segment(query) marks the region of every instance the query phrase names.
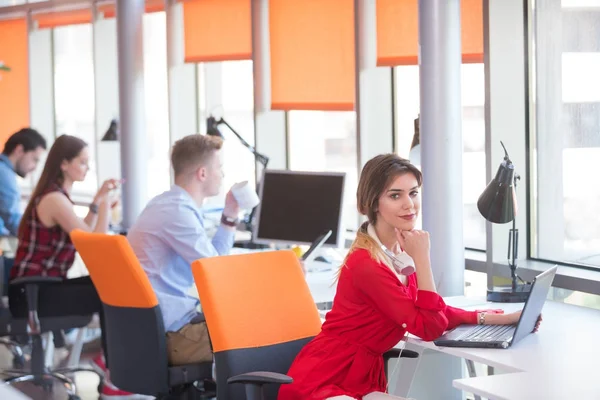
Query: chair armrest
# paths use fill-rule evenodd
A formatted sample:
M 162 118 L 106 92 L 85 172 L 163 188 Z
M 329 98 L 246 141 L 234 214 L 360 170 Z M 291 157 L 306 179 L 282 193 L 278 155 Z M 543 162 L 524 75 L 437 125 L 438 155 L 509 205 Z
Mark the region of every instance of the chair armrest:
M 387 351 L 383 356 L 385 361 L 387 361 L 392 358 L 399 358 L 397 357 L 406 358 L 418 358 L 420 354 L 412 350 L 402 349 L 391 348 L 393 349 Z
M 21 284 L 25 285 L 28 310 L 28 323 L 27 330 L 28 334 L 41 334 L 41 328 L 38 313 L 38 297 L 40 285 L 45 284 L 62 282 L 63 278 L 57 277 L 30 276 L 32 277 L 23 277 L 17 278 L 11 281 L 10 285 L 17 285 Z
M 56 277 L 33 276 L 26 277 L 22 277 L 14 279 L 10 283 L 11 285 L 26 284 L 34 284 L 36 285 L 48 283 L 54 283 L 61 282 L 64 278 Z
M 271 383 L 272 384 L 289 384 L 293 382 L 292 378 L 286 375 L 274 372 L 260 371 L 251 372 L 231 377 L 227 380 L 228 384 L 238 383 L 249 384 L 255 384 L 259 385 Z
M 384 371 L 385 375 L 389 380 L 388 369 L 388 361 L 392 358 L 418 358 L 420 354 L 412 350 L 392 348 L 386 352 L 383 356 L 384 360 Z
M 293 382 L 292 378 L 286 375 L 274 372 L 260 371 L 255 371 L 231 377 L 227 380 L 227 384 L 240 383 L 245 385 L 246 400 L 264 400 L 263 384 L 288 384 Z

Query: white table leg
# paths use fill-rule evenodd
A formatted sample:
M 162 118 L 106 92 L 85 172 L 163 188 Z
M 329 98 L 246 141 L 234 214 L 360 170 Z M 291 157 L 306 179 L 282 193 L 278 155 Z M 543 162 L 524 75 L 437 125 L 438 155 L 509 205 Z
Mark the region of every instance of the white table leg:
M 477 375 L 475 367 L 474 362 L 471 360 L 466 359 L 465 361 L 469 375 L 469 377 L 476 377 Z M 481 400 L 481 397 L 478 395 L 474 395 L 474 400 Z

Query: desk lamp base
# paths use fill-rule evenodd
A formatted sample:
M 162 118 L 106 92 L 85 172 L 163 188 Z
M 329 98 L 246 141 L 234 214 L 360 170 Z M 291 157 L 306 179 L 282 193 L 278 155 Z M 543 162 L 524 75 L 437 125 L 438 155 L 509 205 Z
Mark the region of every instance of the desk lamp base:
M 512 285 L 502 286 L 494 286 L 492 290 L 488 289 L 487 294 L 487 301 L 493 302 L 506 303 L 522 303 L 526 302 L 529 296 L 531 288 L 531 284 L 527 283 L 528 284 L 521 284 L 517 285 L 515 290 L 513 290 Z

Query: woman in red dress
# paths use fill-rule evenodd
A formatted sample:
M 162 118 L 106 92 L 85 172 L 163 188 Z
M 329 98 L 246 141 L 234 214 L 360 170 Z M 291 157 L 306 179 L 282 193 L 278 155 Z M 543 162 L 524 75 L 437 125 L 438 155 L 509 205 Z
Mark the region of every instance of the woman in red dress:
M 358 211 L 369 219 L 361 228 L 339 272 L 337 290 L 332 309 L 327 315 L 320 334 L 302 349 L 293 363 L 288 373 L 294 380 L 291 385 L 281 385 L 278 400 L 321 400 L 333 398 L 357 399 L 394 398 L 385 394 L 387 385 L 384 369 L 383 353 L 394 347 L 408 332 L 428 341 L 434 340 L 445 331 L 463 323 L 515 324 L 521 313 L 503 314 L 499 311 L 466 311 L 448 306 L 437 293 L 431 270 L 429 236 L 427 232 L 414 229 L 420 207 L 420 191 L 422 177 L 420 171 L 407 161 L 393 154 L 379 155 L 366 163 L 360 177 L 357 194 Z M 383 250 L 383 246 L 401 257 L 413 261 L 416 272 L 408 276 L 402 275 L 392 262 L 392 258 Z

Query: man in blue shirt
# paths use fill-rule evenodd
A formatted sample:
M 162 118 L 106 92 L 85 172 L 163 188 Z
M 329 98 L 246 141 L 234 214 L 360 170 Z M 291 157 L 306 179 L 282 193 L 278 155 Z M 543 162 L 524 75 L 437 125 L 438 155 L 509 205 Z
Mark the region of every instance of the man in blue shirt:
M 201 135 L 191 135 L 181 139 L 174 144 L 171 157 L 175 178 L 175 185 L 169 190 L 151 200 L 129 231 L 128 239 L 149 279 L 158 299 L 164 320 L 170 364 L 177 365 L 213 360 L 206 324 L 198 319 L 198 299 L 188 294 L 195 285 L 190 263 L 200 258 L 228 254 L 233 245 L 239 207 L 230 190 L 227 194 L 221 223 L 212 239 L 208 238 L 202 207 L 204 200 L 219 193 L 223 176 L 220 153 L 223 141 L 217 137 Z
M 46 148 L 46 142 L 43 136 L 35 130 L 30 128 L 24 128 L 12 135 L 5 144 L 2 154 L 0 154 L 0 236 L 17 236 L 18 227 L 20 223 L 22 212 L 20 207 L 21 195 L 19 187 L 17 183 L 17 175 L 24 178 L 35 169 Z

